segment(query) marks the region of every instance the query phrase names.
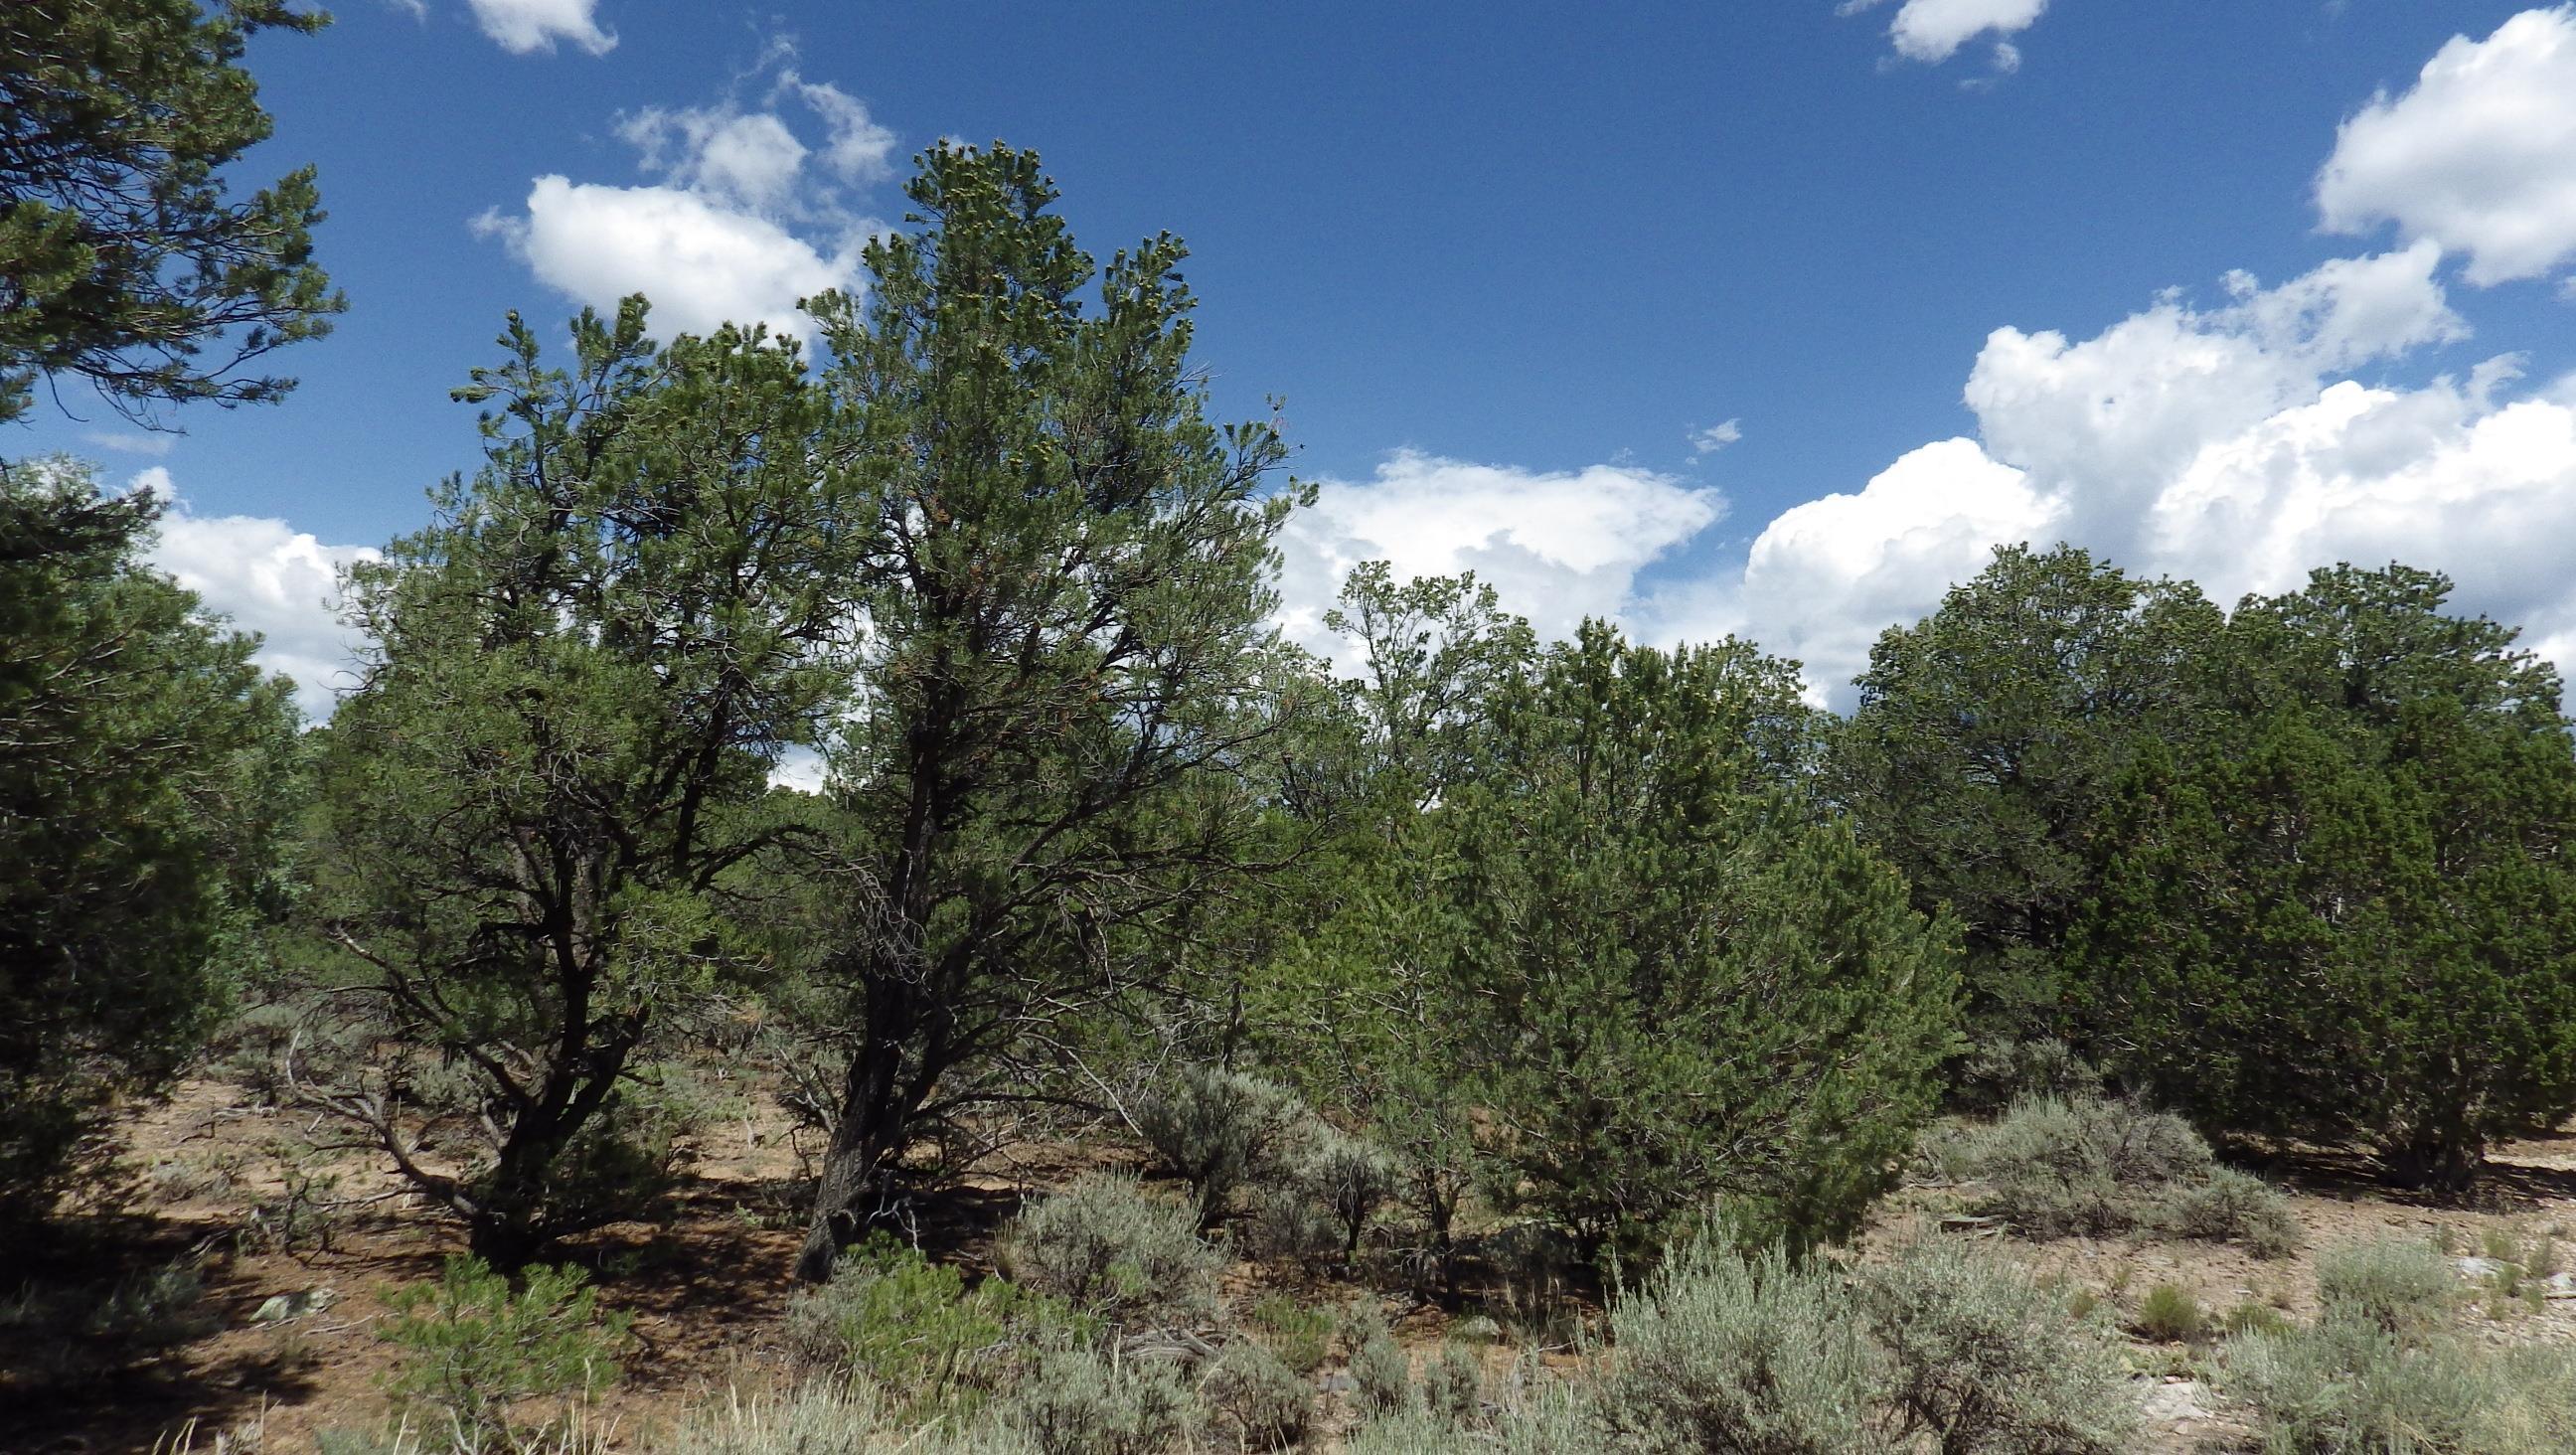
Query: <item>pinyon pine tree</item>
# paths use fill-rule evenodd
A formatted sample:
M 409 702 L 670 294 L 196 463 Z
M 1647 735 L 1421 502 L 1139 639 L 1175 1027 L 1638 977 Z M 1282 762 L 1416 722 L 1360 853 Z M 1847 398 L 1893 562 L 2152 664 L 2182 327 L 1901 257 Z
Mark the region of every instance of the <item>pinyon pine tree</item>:
M 1291 502 L 1268 483 L 1285 450 L 1270 425 L 1213 426 L 1189 354 L 1192 334 L 1180 243 L 1160 235 L 1096 268 L 1051 209 L 1056 193 L 1030 152 L 935 148 L 908 187 L 916 228 L 871 243 L 864 301 L 830 296 L 815 309 L 836 362 L 827 381 L 853 481 L 871 521 L 858 579 L 870 632 L 855 715 L 835 760 L 847 922 L 815 975 L 840 990 L 851 1049 L 800 1277 L 826 1278 L 836 1253 L 889 1207 L 899 1157 L 925 1131 L 989 1098 L 1028 1094 L 1082 1018 L 1114 1014 L 1123 995 L 1186 978 L 1197 909 L 1279 853 L 1262 783 L 1276 778 L 1274 741 L 1308 680 L 1275 644 L 1272 540 Z
M 1505 1194 L 1535 1207 L 1592 1247 L 1660 1235 L 1674 1219 L 1722 1197 L 1751 1231 L 1804 1241 L 1846 1233 L 1879 1192 L 1930 1106 L 1936 1068 L 1955 1046 L 1955 931 L 1912 910 L 1903 881 L 1840 825 L 1821 821 L 1784 781 L 1807 723 L 1794 668 L 1733 641 L 1666 652 L 1633 646 L 1596 622 L 1547 655 L 1532 691 L 1498 707 L 1494 763 L 1460 798 L 1452 894 L 1459 920 L 1449 1005 L 1462 1027 L 1461 1063 L 1491 1121 L 1486 1138 Z

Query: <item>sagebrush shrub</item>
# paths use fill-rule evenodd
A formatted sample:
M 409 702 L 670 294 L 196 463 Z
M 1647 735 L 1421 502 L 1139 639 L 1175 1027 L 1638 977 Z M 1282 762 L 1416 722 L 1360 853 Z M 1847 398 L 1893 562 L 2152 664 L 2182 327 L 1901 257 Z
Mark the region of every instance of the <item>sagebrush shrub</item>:
M 84 1333 L 143 1349 L 184 1342 L 221 1327 L 221 1317 L 206 1307 L 203 1266 L 196 1258 L 184 1257 L 123 1277 L 79 1321 Z
M 599 1313 L 594 1290 L 577 1267 L 526 1269 L 522 1288 L 513 1291 L 508 1279 L 471 1256 L 447 1259 L 440 1282 L 402 1290 L 388 1298 L 393 1313 L 379 1328 L 379 1335 L 401 1352 L 390 1387 L 398 1403 L 435 1413 L 460 1451 L 480 1451 L 500 1446 L 511 1435 L 511 1406 L 524 1399 L 589 1399 L 619 1379 L 618 1355 L 626 1342 L 630 1315 Z
M 1341 1247 L 1340 1235 L 1330 1211 L 1301 1186 L 1285 1185 L 1258 1189 L 1252 1194 L 1250 1220 L 1241 1230 L 1243 1247 L 1253 1256 L 1313 1270 L 1331 1262 Z
M 1475 1351 L 1452 1341 L 1445 1344 L 1436 1356 L 1427 1361 L 1422 1372 L 1421 1392 L 1424 1408 L 1456 1425 L 1475 1421 L 1484 1411 L 1483 1363 Z
M 1222 1257 L 1198 1238 L 1195 1220 L 1187 1209 L 1150 1197 L 1132 1178 L 1092 1174 L 1019 1214 L 1005 1231 L 999 1246 L 1004 1266 L 1014 1280 L 1035 1291 L 1063 1299 L 1077 1308 L 1123 1325 L 1210 1312 Z
M 2049 1452 L 2053 1455 L 2111 1455 L 2131 1449 L 2137 1415 L 2116 1350 L 2102 1334 L 2076 1317 L 2063 1300 L 2007 1261 L 1937 1238 L 1905 1249 L 1892 1263 L 1863 1275 L 1856 1298 L 1880 1355 L 1870 1368 L 1881 1382 L 1876 1396 L 1904 1438 L 1926 1433 L 1943 1452 Z
M 2211 1166 L 2201 1182 L 2181 1185 L 2166 1194 L 2153 1219 L 2158 1226 L 2179 1236 L 2210 1241 L 2238 1241 L 2258 1257 L 2278 1259 L 2297 1249 L 2302 1230 L 2285 1197 L 2269 1184 L 2249 1174 L 2223 1166 Z
M 1302 1141 L 1314 1132 L 1317 1118 L 1290 1090 L 1261 1078 L 1213 1066 L 1190 1066 L 1177 1071 L 1142 1099 L 1135 1118 L 1136 1128 L 1165 1170 L 1190 1184 L 1202 1229 L 1213 1225 L 1226 1214 L 1235 1191 L 1246 1184 L 1288 1180 Z
M 1477 1246 L 1493 1276 L 1494 1310 L 1507 1319 L 1523 1342 L 1551 1345 L 1569 1343 L 1579 1332 L 1579 1313 L 1570 1295 L 1568 1273 L 1581 1259 L 1580 1250 L 1563 1231 L 1538 1223 L 1520 1223 L 1501 1228 L 1480 1241 Z
M 1993 1038 L 1982 1043 L 1960 1068 L 1960 1078 L 1975 1105 L 1985 1108 L 2005 1107 L 2021 1099 L 2039 1096 L 2077 1098 L 2097 1094 L 2102 1084 L 2100 1073 L 2064 1042 L 2051 1038 L 2017 1039 Z
M 942 1406 L 995 1387 L 1012 1371 L 994 1355 L 1005 1345 L 1016 1345 L 1023 1355 L 1040 1347 L 1088 1338 L 1087 1320 L 1062 1301 L 990 1277 L 969 1288 L 958 1269 L 930 1262 L 917 1251 L 882 1235 L 844 1254 L 827 1284 L 795 1293 L 788 1306 L 785 1334 L 791 1358 L 810 1374 L 860 1377 L 901 1404 Z
M 1426 1408 L 1372 1421 L 1347 1436 L 1342 1447 L 1345 1455 L 1607 1455 L 1625 1448 L 1605 1424 L 1587 1390 L 1560 1382 L 1547 1386 L 1531 1398 L 1502 1408 L 1471 1428 Z
M 2255 1408 L 2264 1450 L 2305 1455 L 2552 1455 L 2576 1447 L 2576 1359 L 2553 1347 L 2491 1348 L 2451 1334 L 2421 1330 L 2403 1337 L 2366 1318 L 2330 1313 L 2315 1328 L 2238 1335 L 2222 1345 L 2215 1375 L 2220 1389 Z
M 1121 1358 L 1114 1350 L 1077 1347 L 1047 1351 L 1015 1384 L 999 1408 L 1003 1425 L 1024 1435 L 1044 1455 L 1157 1455 L 1183 1447 L 1187 1434 L 1202 1421 L 1202 1403 L 1179 1368 L 1169 1361 Z
M 1364 1141 L 1335 1133 L 1319 1138 L 1302 1165 L 1300 1177 L 1339 1227 L 1341 1255 L 1346 1263 L 1356 1260 L 1361 1240 L 1373 1215 L 1394 1193 L 1394 1174 L 1389 1160 L 1377 1148 Z
M 839 1382 L 809 1385 L 791 1392 L 745 1396 L 737 1391 L 697 1409 L 658 1440 L 643 1447 L 653 1455 L 1053 1455 L 1019 1430 L 991 1420 L 961 1426 L 944 1419 L 923 1420 L 891 1408 L 865 1391 Z M 410 1446 L 370 1446 L 363 1455 L 404 1455 Z M 340 1455 L 326 1444 L 322 1455 Z
M 1726 1451 L 1746 1455 L 1813 1455 L 1866 1448 L 1874 1426 L 1876 1397 L 1884 1382 L 1883 1357 L 1865 1336 L 1842 1275 L 1816 1263 L 1794 1263 L 1776 1246 L 1746 1258 L 1710 1239 L 1681 1249 L 1653 1274 L 1642 1290 L 1611 1309 L 1612 1362 L 1602 1390 L 1602 1413 L 1638 1450 L 1675 1452 Z
M 2410 1241 L 2391 1241 L 2340 1248 L 2321 1254 L 2315 1263 L 2319 1298 L 2328 1319 L 2345 1319 L 2370 1324 L 2394 1334 L 2420 1329 L 2440 1321 L 2459 1294 L 2451 1263 L 2430 1245 Z
M 2213 1165 L 2207 1144 L 2181 1119 L 2118 1101 L 2040 1096 L 2019 1101 L 2001 1118 L 1975 1135 L 1950 1159 L 1954 1167 L 1988 1187 L 1987 1207 L 2032 1235 L 2114 1234 L 2153 1222 L 2174 1186 L 2204 1180 Z
M 1356 1402 L 1364 1413 L 1374 1417 L 1399 1414 L 1414 1407 L 1415 1401 L 1409 1361 L 1380 1313 L 1372 1307 L 1353 1317 L 1345 1329 L 1351 1345 L 1349 1366 Z
M 1279 1449 L 1302 1439 L 1313 1415 L 1313 1386 L 1269 1349 L 1255 1342 L 1239 1340 L 1227 1345 L 1204 1373 L 1200 1393 L 1209 1408 L 1230 1422 L 1246 1446 L 1256 1449 Z

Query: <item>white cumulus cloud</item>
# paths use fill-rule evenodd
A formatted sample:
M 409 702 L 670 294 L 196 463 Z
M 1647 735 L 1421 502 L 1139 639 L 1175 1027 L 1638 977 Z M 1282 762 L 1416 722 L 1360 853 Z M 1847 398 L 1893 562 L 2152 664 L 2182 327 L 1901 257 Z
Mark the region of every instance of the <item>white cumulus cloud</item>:
M 2019 68 L 2022 55 L 2007 39 L 2033 26 L 2047 8 L 2048 0 L 1904 0 L 1890 23 L 1889 36 L 1898 54 L 1912 60 L 1936 64 L 1947 60 L 1970 42 L 1990 35 L 1997 40 L 1992 60 L 1997 71 L 2007 73 Z M 1847 0 L 1840 13 L 1848 14 L 1875 7 L 1881 0 Z
M 486 215 L 477 229 L 503 236 L 539 279 L 582 304 L 609 310 L 626 294 L 641 292 L 653 302 L 656 328 L 703 333 L 725 322 L 766 323 L 776 332 L 799 332 L 797 300 L 831 288 L 856 286 L 858 270 L 855 250 L 828 257 L 778 223 L 687 189 L 661 186 L 627 187 L 580 183 L 553 174 L 535 179 L 521 216 Z
M 1293 516 L 1283 536 L 1282 623 L 1293 639 L 1338 660 L 1349 655 L 1320 625 L 1350 569 L 1367 560 L 1386 559 L 1399 579 L 1472 571 L 1496 588 L 1506 609 L 1526 616 L 1543 636 L 1568 636 L 1585 616 L 1616 617 L 1632 605 L 1637 572 L 1721 517 L 1724 504 L 1717 494 L 1651 471 L 1607 463 L 1554 473 L 1467 462 L 1406 450 L 1389 455 L 1367 481 L 1320 481 L 1317 505 Z
M 558 40 L 568 42 L 596 56 L 605 54 L 617 45 L 616 35 L 602 29 L 596 21 L 597 0 L 468 0 L 482 33 L 513 54 L 550 53 Z
M 1663 638 L 1735 631 L 1806 663 L 1812 691 L 1840 706 L 1878 631 L 1934 609 L 1947 587 L 1978 572 L 1996 545 L 2072 540 L 2135 572 L 2186 577 L 2229 606 L 2245 593 L 2296 590 L 2312 569 L 2342 561 L 2373 567 L 2396 561 L 2446 572 L 2459 584 L 2454 606 L 2526 627 L 2530 644 L 2565 667 L 2576 667 L 2576 378 L 2520 392 L 2511 356 L 2414 387 L 2367 384 L 2343 375 L 2466 336 L 2431 275 L 2434 249 L 2422 243 L 2403 252 L 2334 262 L 2268 291 L 2239 275 L 2224 306 L 2198 310 L 2170 295 L 2088 339 L 2000 328 L 1986 341 L 1964 391 L 1979 433 L 1912 450 L 1856 494 L 1830 496 L 1784 512 L 1758 535 L 1741 575 L 1666 593 L 1649 605 L 1648 627 Z
M 1992 459 L 1974 440 L 1960 438 L 1923 445 L 1902 457 L 1855 493 L 1837 493 L 1791 508 L 1772 520 L 1754 542 L 1740 578 L 1697 582 L 1658 593 L 1639 614 L 1644 631 L 1658 639 L 1701 641 L 1732 634 L 1759 641 L 1767 650 L 1802 661 L 1813 699 L 1826 703 L 1866 662 L 1869 648 L 1885 625 L 1921 615 L 1953 583 L 1978 571 L 1997 542 L 2055 538 L 2066 504 L 2033 486 L 2025 472 Z
M 536 177 L 520 212 L 491 209 L 471 223 L 478 235 L 503 239 L 542 282 L 582 304 L 605 309 L 632 292 L 651 299 L 657 331 L 707 332 L 723 322 L 764 323 L 779 334 L 802 331 L 798 300 L 831 289 L 854 290 L 860 283 L 860 251 L 874 224 L 854 209 L 844 188 L 890 176 L 895 135 L 873 121 L 863 103 L 828 83 L 807 82 L 792 68 L 793 46 L 780 41 L 759 70 L 771 77 L 757 107 L 732 97 L 710 106 L 644 109 L 618 117 L 616 133 L 637 150 L 638 168 L 652 181 L 638 185 L 578 182 L 559 174 Z
M 2398 96 L 2380 95 L 2342 124 L 2331 156 L 2316 180 L 2316 202 L 2327 229 L 2356 234 L 2393 222 L 2406 239 L 2428 239 L 2467 259 L 2465 278 L 2481 286 L 2543 275 L 2576 258 L 2576 4 L 2514 15 L 2482 42 L 2455 36 L 2424 65 L 2414 85 Z
M 131 488 L 152 492 L 167 503 L 149 559 L 237 628 L 263 638 L 255 658 L 263 668 L 294 679 L 298 704 L 310 721 L 328 718 L 335 704 L 335 689 L 353 685 L 352 665 L 362 635 L 339 620 L 339 572 L 350 564 L 381 556 L 373 547 L 328 544 L 273 517 L 201 516 L 191 511 L 177 492 L 168 469 L 156 465 L 133 476 Z

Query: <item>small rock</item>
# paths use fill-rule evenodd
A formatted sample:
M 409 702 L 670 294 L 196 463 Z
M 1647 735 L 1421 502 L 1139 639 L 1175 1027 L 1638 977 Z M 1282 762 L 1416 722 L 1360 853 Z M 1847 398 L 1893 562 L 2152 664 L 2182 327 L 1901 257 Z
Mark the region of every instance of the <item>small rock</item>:
M 2211 1414 L 2208 1386 L 2199 1380 L 2184 1378 L 2161 1381 L 2144 1391 L 2142 1399 L 2145 1414 L 2150 1421 L 2179 1426 L 2207 1419 Z
M 272 1296 L 263 1302 L 251 1315 L 251 1323 L 281 1322 L 324 1310 L 334 1301 L 336 1294 L 326 1287 Z
M 2551 1299 L 2576 1298 L 2576 1274 L 2561 1272 L 2549 1275 L 2544 1287 L 2544 1297 Z
M 2487 1279 L 2502 1271 L 2506 1266 L 2499 1261 L 2481 1256 L 2469 1255 L 2455 1259 L 2455 1266 L 2462 1275 L 2474 1279 Z

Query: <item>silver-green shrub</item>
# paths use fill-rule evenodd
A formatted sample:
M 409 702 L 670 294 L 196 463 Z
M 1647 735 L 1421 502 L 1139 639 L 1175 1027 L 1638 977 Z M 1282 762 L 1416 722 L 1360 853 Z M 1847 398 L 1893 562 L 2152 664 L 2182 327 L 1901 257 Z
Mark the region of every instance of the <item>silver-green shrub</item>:
M 1199 1393 L 1209 1408 L 1231 1425 L 1246 1448 L 1263 1450 L 1283 1448 L 1303 1438 L 1313 1416 L 1313 1385 L 1267 1348 L 1248 1339 L 1229 1343 L 1205 1371 Z
M 2041 1096 L 2022 1099 L 1950 1159 L 1955 1170 L 1987 1185 L 1987 1207 L 2027 1233 L 2039 1236 L 2117 1234 L 2152 1222 L 2174 1185 L 2204 1180 L 2213 1162 L 2207 1145 L 2182 1119 L 2113 1100 Z
M 2301 1242 L 2301 1229 L 2282 1194 L 2269 1184 L 2249 1174 L 2223 1166 L 2211 1166 L 2202 1182 L 2185 1184 L 2167 1192 L 2155 1217 L 2157 1225 L 2174 1235 L 2209 1241 L 2238 1241 L 2258 1257 L 2279 1258 L 2295 1250 Z
M 1237 1190 L 1246 1184 L 1288 1181 L 1304 1144 L 1318 1129 L 1318 1119 L 1291 1091 L 1265 1079 L 1213 1066 L 1189 1066 L 1172 1074 L 1139 1101 L 1134 1125 L 1164 1170 L 1190 1184 L 1201 1228 L 1212 1226 L 1225 1215 Z
M 1035 1291 L 1063 1299 L 1076 1308 L 1122 1325 L 1205 1316 L 1213 1311 L 1215 1282 L 1224 1260 L 1200 1239 L 1190 1210 L 1150 1197 L 1132 1178 L 1092 1174 L 1021 1213 L 1005 1230 L 1000 1243 L 1001 1261 L 1012 1279 Z
M 1879 1401 L 1894 1418 L 1901 1441 L 1926 1436 L 1947 1455 L 2042 1451 L 2058 1455 L 2110 1454 L 2133 1449 L 2138 1412 L 2116 1351 L 2100 1331 L 2075 1318 L 2063 1300 L 2007 1261 L 1938 1239 L 1910 1246 L 1888 1265 L 1867 1271 L 1858 1282 L 1857 1297 L 1869 1333 L 1881 1352 Z
M 1730 1455 L 1842 1455 L 1876 1448 L 1877 1395 L 1885 1382 L 1883 1358 L 1866 1337 L 1841 1273 L 1819 1263 L 1794 1263 L 1776 1246 L 1746 1258 L 1712 1238 L 1676 1252 L 1637 1294 L 1611 1309 L 1612 1363 L 1602 1389 L 1602 1413 L 1634 1449 L 1652 1452 L 1726 1452 Z
M 2348 1320 L 2369 1324 L 2393 1334 L 2423 1329 L 2438 1323 L 2458 1296 L 2458 1283 L 2450 1263 L 2429 1244 L 2410 1241 L 2388 1241 L 2340 1248 L 2321 1254 L 2315 1263 L 2319 1298 L 2327 1321 Z
M 1069 1347 L 1042 1355 L 1031 1372 L 1012 1389 L 997 1411 L 1003 1425 L 1025 1437 L 1042 1455 L 1155 1455 L 1180 1448 L 1204 1417 L 1200 1400 L 1180 1368 L 1171 1361 L 1121 1358 L 1113 1351 Z

